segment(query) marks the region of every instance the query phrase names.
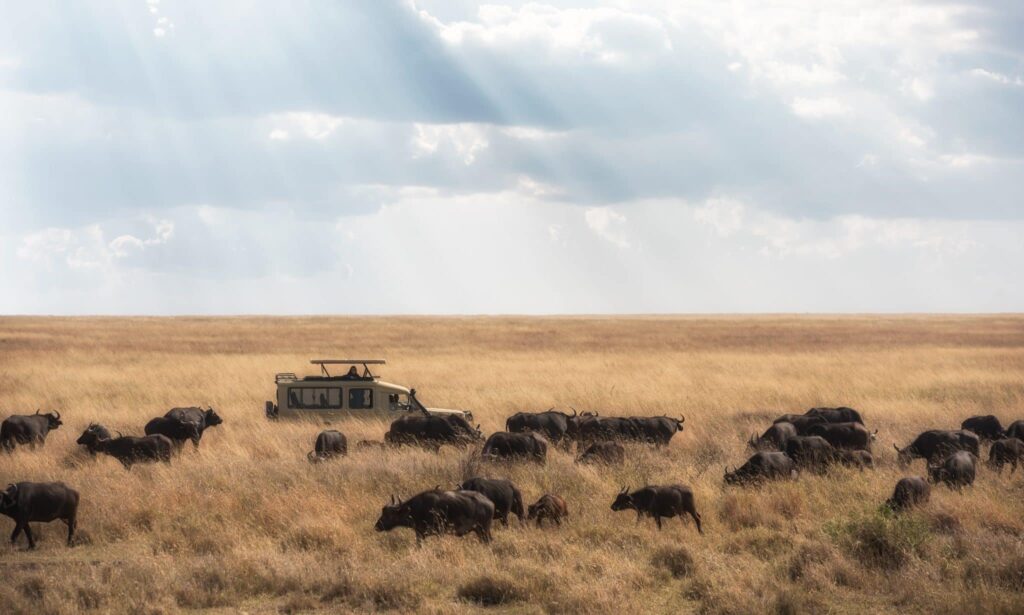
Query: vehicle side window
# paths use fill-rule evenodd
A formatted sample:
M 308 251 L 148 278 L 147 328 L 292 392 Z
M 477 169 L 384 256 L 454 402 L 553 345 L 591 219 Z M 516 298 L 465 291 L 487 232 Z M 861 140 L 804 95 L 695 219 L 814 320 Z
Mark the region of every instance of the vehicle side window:
M 301 409 L 340 409 L 342 406 L 342 389 L 336 387 L 322 388 L 290 387 L 288 393 L 289 407 Z
M 349 388 L 349 409 L 355 410 L 360 409 L 373 409 L 373 390 L 369 388 Z
M 388 394 L 388 409 L 391 411 L 407 411 L 409 408 L 408 396 L 404 394 L 394 393 Z

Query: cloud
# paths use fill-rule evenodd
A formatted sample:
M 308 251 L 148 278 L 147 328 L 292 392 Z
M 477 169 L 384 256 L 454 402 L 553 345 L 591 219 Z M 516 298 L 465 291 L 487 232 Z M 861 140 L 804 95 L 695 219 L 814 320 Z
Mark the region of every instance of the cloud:
M 183 303 L 136 300 L 131 285 L 159 290 L 172 282 L 191 289 L 196 310 L 268 306 L 257 281 L 303 295 L 306 283 L 340 284 L 316 309 L 551 310 L 743 309 L 745 279 L 764 279 L 755 304 L 765 309 L 868 307 L 1014 308 L 1022 304 L 1010 281 L 1019 252 L 1024 145 L 1021 9 L 1008 2 L 832 1 L 786 3 L 634 0 L 585 6 L 570 2 L 485 4 L 439 0 L 315 1 L 254 7 L 241 2 L 115 0 L 91 4 L 15 3 L 0 25 L 0 265 L 5 294 L 12 309 L 76 306 L 172 309 Z M 419 295 L 416 301 L 384 280 L 398 280 Z M 979 284 L 976 271 L 987 271 L 992 292 Z M 897 276 L 938 287 L 901 286 Z M 583 290 L 571 299 L 559 290 L 578 284 Z M 298 302 L 281 297 L 275 308 L 287 311 Z M 440 292 L 475 298 L 459 305 Z M 835 304 L 820 298 L 821 288 L 835 291 Z M 75 289 L 100 288 L 93 299 Z M 33 276 L 54 281 L 43 289 Z
M 584 218 L 588 227 L 597 235 L 603 239 L 621 248 L 627 248 L 631 245 L 622 232 L 626 222 L 626 216 L 615 211 L 609 207 L 595 207 L 586 209 L 584 213 Z

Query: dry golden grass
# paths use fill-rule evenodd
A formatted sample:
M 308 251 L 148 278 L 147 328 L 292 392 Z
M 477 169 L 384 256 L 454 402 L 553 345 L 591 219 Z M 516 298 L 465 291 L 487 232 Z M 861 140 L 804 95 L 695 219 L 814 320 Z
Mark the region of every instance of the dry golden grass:
M 40 407 L 61 409 L 65 423 L 40 451 L 0 456 L 0 481 L 61 480 L 81 491 L 80 545 L 65 548 L 60 523 L 41 527 L 42 542 L 35 553 L 0 546 L 0 612 L 335 612 L 397 609 L 445 613 L 473 611 L 488 603 L 494 611 L 574 613 L 662 612 L 1007 613 L 1024 611 L 1024 477 L 981 472 L 977 485 L 960 494 L 937 488 L 929 507 L 897 519 L 878 512 L 900 475 L 891 446 L 929 427 L 955 427 L 967 415 L 992 412 L 1006 421 L 1024 417 L 1024 317 L 492 318 L 360 318 L 0 319 L 0 413 L 29 413 Z M 320 426 L 310 423 L 269 423 L 262 414 L 277 371 L 308 372 L 308 358 L 339 355 L 385 356 L 385 379 L 414 386 L 428 405 L 471 409 L 489 433 L 514 411 L 573 406 L 614 414 L 686 414 L 686 431 L 664 450 L 630 446 L 630 460 L 621 468 L 576 467 L 570 454 L 554 451 L 546 466 L 481 466 L 469 452 L 374 451 L 313 467 L 304 459 Z M 840 471 L 752 490 L 722 488 L 722 467 L 746 459 L 745 439 L 779 413 L 801 411 L 814 405 L 852 405 L 879 431 L 877 472 Z M 564 495 L 572 512 L 563 528 L 497 527 L 493 545 L 481 545 L 473 538 L 434 538 L 417 550 L 410 530 L 376 534 L 372 526 L 388 495 L 455 483 L 474 471 L 513 478 L 530 502 L 547 490 Z M 227 422 L 206 434 L 200 452 L 188 450 L 170 466 L 138 466 L 127 472 L 109 457 L 92 461 L 75 448 L 74 440 L 93 419 L 131 434 L 173 405 L 214 405 Z M 608 508 L 619 486 L 672 481 L 693 486 L 706 533 L 672 519 L 662 532 Z M 351 440 L 382 437 L 384 423 L 342 423 Z M 5 533 L 14 524 L 0 516 Z M 920 461 L 908 473 L 924 472 Z

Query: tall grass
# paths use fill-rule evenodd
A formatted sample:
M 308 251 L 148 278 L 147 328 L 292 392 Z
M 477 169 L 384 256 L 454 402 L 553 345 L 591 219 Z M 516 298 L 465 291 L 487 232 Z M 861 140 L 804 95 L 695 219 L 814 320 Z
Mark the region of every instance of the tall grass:
M 725 613 L 780 612 L 1020 612 L 1024 607 L 1024 490 L 1021 477 L 981 470 L 977 484 L 960 494 L 939 487 L 928 506 L 897 519 L 878 509 L 899 477 L 924 468 L 898 469 L 891 446 L 926 428 L 954 428 L 970 414 L 995 413 L 1005 421 L 1024 417 L 1024 317 L 287 318 L 0 319 L 0 414 L 57 408 L 66 422 L 41 449 L 0 456 L 0 482 L 61 479 L 82 493 L 79 545 L 65 548 L 60 524 L 39 526 L 43 540 L 35 553 L 0 546 L 0 613 L 167 613 L 204 609 L 257 612 L 422 611 L 450 613 L 490 609 L 558 613 L 680 612 Z M 310 422 L 270 423 L 263 418 L 263 401 L 272 397 L 275 371 L 309 372 L 310 357 L 386 356 L 385 380 L 416 386 L 427 405 L 471 409 L 487 433 L 500 429 L 511 412 L 573 406 L 609 414 L 685 414 L 687 429 L 664 450 L 631 445 L 623 467 L 576 466 L 572 453 L 553 449 L 545 466 L 483 464 L 469 451 L 366 451 L 313 467 L 304 458 L 321 426 Z M 879 428 L 876 472 L 846 470 L 750 490 L 723 487 L 722 468 L 746 460 L 745 440 L 775 415 L 819 405 L 849 405 L 860 409 L 872 429 Z M 561 493 L 570 505 L 570 520 L 560 528 L 497 527 L 492 545 L 449 537 L 429 540 L 418 550 L 411 532 L 374 533 L 373 522 L 392 493 L 405 497 L 435 485 L 450 485 L 476 473 L 512 478 L 531 502 L 545 492 Z M 137 466 L 127 472 L 112 458 L 88 458 L 73 442 L 91 420 L 131 434 L 174 405 L 213 404 L 226 423 L 205 433 L 199 452 L 189 448 L 170 466 Z M 671 482 L 693 486 L 706 531 L 699 536 L 691 524 L 671 519 L 662 531 L 608 507 L 621 486 Z M 380 439 L 387 426 L 374 420 L 334 424 L 353 440 Z

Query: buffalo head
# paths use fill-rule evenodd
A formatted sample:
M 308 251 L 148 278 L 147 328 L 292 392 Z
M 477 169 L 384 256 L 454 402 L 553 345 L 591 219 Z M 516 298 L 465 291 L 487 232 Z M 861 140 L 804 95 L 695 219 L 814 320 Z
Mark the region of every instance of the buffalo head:
M 0 511 L 7 511 L 13 508 L 16 503 L 17 489 L 17 485 L 13 484 L 9 484 L 4 491 L 0 492 Z
M 635 505 L 629 492 L 628 486 L 624 486 L 617 496 L 611 506 L 611 510 L 616 511 L 620 511 L 634 508 Z
M 207 410 L 204 411 L 205 423 L 207 427 L 210 427 L 222 424 L 223 420 L 215 411 L 211 406 L 208 406 Z
M 894 442 L 892 447 L 898 452 L 897 458 L 898 462 L 901 467 L 905 467 L 911 462 L 913 458 L 912 453 L 909 446 L 901 450 Z
M 375 531 L 389 531 L 395 527 L 406 526 L 410 524 L 409 511 L 397 497 L 392 494 L 390 504 L 382 507 L 381 515 L 374 527 Z

